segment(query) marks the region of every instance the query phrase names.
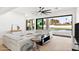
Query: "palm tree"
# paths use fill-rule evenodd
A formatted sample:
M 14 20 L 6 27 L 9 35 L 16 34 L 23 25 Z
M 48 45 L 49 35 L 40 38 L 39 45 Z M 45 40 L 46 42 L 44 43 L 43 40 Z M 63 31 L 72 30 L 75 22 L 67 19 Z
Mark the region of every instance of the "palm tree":
M 58 22 L 59 24 L 59 20 L 52 19 L 50 22 L 52 26 L 53 25 L 55 24 L 55 26 Z

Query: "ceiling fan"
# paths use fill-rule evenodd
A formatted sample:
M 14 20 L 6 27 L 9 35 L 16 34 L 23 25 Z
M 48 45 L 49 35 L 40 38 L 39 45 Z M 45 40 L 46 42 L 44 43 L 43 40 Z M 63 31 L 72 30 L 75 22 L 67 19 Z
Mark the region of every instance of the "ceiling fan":
M 47 14 L 52 13 L 51 10 L 52 9 L 48 9 L 44 7 L 38 7 L 39 11 L 38 9 L 37 14 L 41 14 L 42 16 L 42 14 L 49 15 Z

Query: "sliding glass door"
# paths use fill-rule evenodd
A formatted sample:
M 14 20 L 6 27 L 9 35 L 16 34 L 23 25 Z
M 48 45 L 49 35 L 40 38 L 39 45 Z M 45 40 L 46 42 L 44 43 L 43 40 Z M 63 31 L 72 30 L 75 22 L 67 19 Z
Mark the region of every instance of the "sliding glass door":
M 50 32 L 51 30 L 53 34 L 58 35 L 64 36 L 71 37 L 72 33 L 72 15 L 66 15 L 62 16 L 50 17 L 46 18 L 48 19 L 48 28 Z
M 48 19 L 49 21 L 48 22 L 50 31 L 51 30 L 72 30 L 72 15 L 65 15 L 67 16 L 63 16 L 53 17 L 49 17 Z

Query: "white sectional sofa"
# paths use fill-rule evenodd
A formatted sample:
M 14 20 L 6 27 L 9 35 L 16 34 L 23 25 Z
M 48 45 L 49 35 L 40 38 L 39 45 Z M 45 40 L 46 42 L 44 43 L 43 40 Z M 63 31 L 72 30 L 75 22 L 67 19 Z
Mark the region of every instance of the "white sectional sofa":
M 3 36 L 3 44 L 9 49 L 13 51 L 20 51 L 31 50 L 29 49 L 33 47 L 33 42 L 30 40 L 34 37 L 30 35 L 26 35 L 22 33 L 17 33 L 19 32 L 15 33 L 12 33 L 14 34 L 10 33 L 12 34 L 8 33 Z

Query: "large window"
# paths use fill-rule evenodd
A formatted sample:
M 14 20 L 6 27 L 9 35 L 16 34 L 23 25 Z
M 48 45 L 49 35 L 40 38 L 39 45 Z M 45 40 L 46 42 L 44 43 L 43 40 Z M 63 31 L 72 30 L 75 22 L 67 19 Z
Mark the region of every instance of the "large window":
M 63 36 L 67 37 L 71 37 L 72 33 L 72 15 L 67 15 L 63 16 L 59 16 L 51 17 L 44 18 L 44 23 L 45 21 L 44 25 L 44 29 L 45 27 L 48 31 L 49 29 L 49 32 L 55 35 Z
M 49 29 L 52 30 L 72 30 L 72 15 L 68 15 L 64 16 L 52 17 L 46 18 L 48 19 Z

